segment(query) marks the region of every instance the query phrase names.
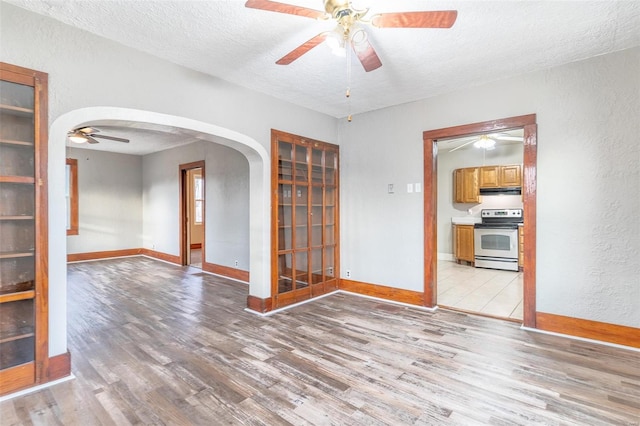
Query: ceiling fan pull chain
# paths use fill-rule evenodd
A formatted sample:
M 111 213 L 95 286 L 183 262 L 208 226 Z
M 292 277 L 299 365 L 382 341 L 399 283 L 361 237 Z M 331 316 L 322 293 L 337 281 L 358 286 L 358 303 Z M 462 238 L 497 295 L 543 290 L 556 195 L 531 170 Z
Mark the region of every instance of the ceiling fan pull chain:
M 346 95 L 348 107 L 348 112 L 347 121 L 350 122 L 352 121 L 351 106 L 351 95 L 350 91 L 351 81 L 351 47 L 347 40 L 345 43 L 346 56 L 347 66 L 347 84 Z

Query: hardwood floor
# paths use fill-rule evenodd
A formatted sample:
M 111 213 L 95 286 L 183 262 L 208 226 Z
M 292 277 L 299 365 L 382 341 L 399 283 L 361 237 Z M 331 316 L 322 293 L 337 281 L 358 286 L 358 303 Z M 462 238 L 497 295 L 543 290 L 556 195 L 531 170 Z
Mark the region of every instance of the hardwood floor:
M 640 422 L 640 352 L 522 331 L 515 323 L 442 310 L 434 313 L 340 293 L 264 318 L 244 311 L 248 287 L 186 267 L 179 267 L 142 257 L 69 264 L 68 321 L 72 368 L 77 379 L 0 403 L 0 424 L 93 425 L 161 424 L 182 425 L 254 424 L 417 425 L 544 424 L 589 425 L 635 424 Z

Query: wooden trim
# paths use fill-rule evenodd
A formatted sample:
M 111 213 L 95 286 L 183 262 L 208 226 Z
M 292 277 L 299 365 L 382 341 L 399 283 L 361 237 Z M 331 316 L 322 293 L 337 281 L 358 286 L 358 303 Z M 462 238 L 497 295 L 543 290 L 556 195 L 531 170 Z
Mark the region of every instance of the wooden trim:
M 35 363 L 34 361 L 2 370 L 0 370 L 0 396 L 1 396 L 34 386 L 36 384 L 35 379 Z
M 202 243 L 192 243 L 191 245 L 190 243 L 190 248 L 193 249 L 198 249 L 202 248 Z
M 205 160 L 201 160 L 179 165 L 179 227 L 179 240 L 180 252 L 177 263 L 184 266 L 188 264 L 187 254 L 189 250 L 187 250 L 187 234 L 189 225 L 186 221 L 187 215 L 187 185 L 190 185 L 187 181 L 187 170 L 198 169 L 202 170 L 203 191 L 205 194 L 205 199 L 203 203 L 203 221 L 201 225 L 203 228 L 202 259 L 204 265 L 206 240 L 206 231 L 205 227 L 206 219 L 206 186 Z
M 247 299 L 247 308 L 256 312 L 263 313 L 270 312 L 273 308 L 272 299 L 271 297 L 263 299 L 248 294 Z
M 70 166 L 70 180 L 71 178 L 70 187 L 70 227 L 67 231 L 67 235 L 79 235 L 79 209 L 78 186 L 78 159 L 66 158 L 66 165 Z
M 523 215 L 524 224 L 523 229 L 524 246 L 523 273 L 523 324 L 527 327 L 536 328 L 536 240 L 537 218 L 536 214 L 537 208 L 537 126 L 534 122 L 524 126 L 523 183 L 522 193 L 524 210 Z
M 67 257 L 67 262 L 71 262 L 91 260 L 104 259 L 118 257 L 141 255 L 144 249 L 139 248 L 132 249 L 128 249 L 105 251 L 91 252 L 68 254 Z
M 142 248 L 140 254 L 144 255 L 161 260 L 178 265 L 181 265 L 181 260 L 180 256 L 168 254 L 149 249 Z
M 49 362 L 48 381 L 52 381 L 57 380 L 61 378 L 69 376 L 71 373 L 71 355 L 69 351 L 68 352 L 58 355 L 49 358 Z
M 35 383 L 40 383 L 48 370 L 49 357 L 48 352 L 49 325 L 48 248 L 48 132 L 49 121 L 48 112 L 48 74 L 29 70 L 34 77 L 35 103 L 37 113 L 34 117 L 35 121 L 35 160 L 37 165 L 35 186 L 36 196 L 36 202 L 35 209 L 37 218 L 35 222 L 36 240 L 36 272 L 35 276 L 36 286 L 35 302 L 36 306 L 35 319 L 36 323 L 35 352 L 36 367 L 35 372 Z
M 535 306 L 536 270 L 536 209 L 537 187 L 537 137 L 536 114 L 525 115 L 433 130 L 423 132 L 424 152 L 424 304 L 430 308 L 437 305 L 437 139 L 457 137 L 524 127 L 523 188 L 525 247 L 523 301 L 523 323 L 525 327 L 536 328 Z
M 344 279 L 339 279 L 339 289 L 368 296 L 419 306 L 424 306 L 424 293 L 380 285 Z
M 632 347 L 640 348 L 640 328 L 631 327 L 576 318 L 541 312 L 536 312 L 536 325 L 538 329 L 572 336 L 579 337 Z
M 205 262 L 203 260 L 202 267 L 204 271 L 227 277 L 249 283 L 249 271 L 241 270 L 236 268 Z

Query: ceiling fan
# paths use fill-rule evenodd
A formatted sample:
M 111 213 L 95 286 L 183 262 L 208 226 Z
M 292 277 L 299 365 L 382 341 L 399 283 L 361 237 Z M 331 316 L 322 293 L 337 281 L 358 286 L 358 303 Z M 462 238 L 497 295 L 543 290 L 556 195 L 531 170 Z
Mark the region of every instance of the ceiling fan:
M 381 13 L 367 17 L 369 9 L 358 10 L 353 7 L 349 0 L 324 0 L 324 12 L 309 8 L 267 0 L 247 0 L 245 7 L 307 17 L 312 19 L 327 20 L 332 19 L 336 21 L 337 25 L 335 30 L 320 33 L 296 48 L 277 61 L 278 65 L 288 65 L 327 39 L 328 44 L 334 43 L 334 48 L 345 48 L 349 43 L 367 73 L 382 66 L 381 61 L 369 40 L 365 28 L 367 24 L 381 28 L 450 28 L 454 23 L 457 17 L 457 11 L 453 10 L 441 11 L 426 11 Z
M 450 150 L 447 152 L 453 152 L 466 146 L 472 143 L 478 148 L 482 148 L 486 150 L 490 150 L 495 149 L 496 142 L 497 140 L 522 142 L 525 139 L 521 136 L 516 136 L 508 134 L 498 133 L 494 133 L 492 134 L 488 134 L 476 136 L 471 137 L 469 141 Z M 457 139 L 453 139 L 447 142 L 453 142 Z
M 68 132 L 67 137 L 73 142 L 78 144 L 87 142 L 90 144 L 95 144 L 101 142 L 96 138 L 100 138 L 120 142 L 127 143 L 131 142 L 128 139 L 105 135 L 99 135 L 100 130 L 96 128 L 88 127 L 81 127 Z

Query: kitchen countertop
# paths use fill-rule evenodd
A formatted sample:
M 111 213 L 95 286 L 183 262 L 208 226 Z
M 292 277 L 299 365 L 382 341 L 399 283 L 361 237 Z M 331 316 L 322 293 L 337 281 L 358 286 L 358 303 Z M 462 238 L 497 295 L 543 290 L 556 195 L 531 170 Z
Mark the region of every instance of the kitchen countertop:
M 482 221 L 480 217 L 470 216 L 464 216 L 460 217 L 452 217 L 451 220 L 452 224 L 457 225 L 472 225 L 477 223 L 481 223 L 481 221 Z

